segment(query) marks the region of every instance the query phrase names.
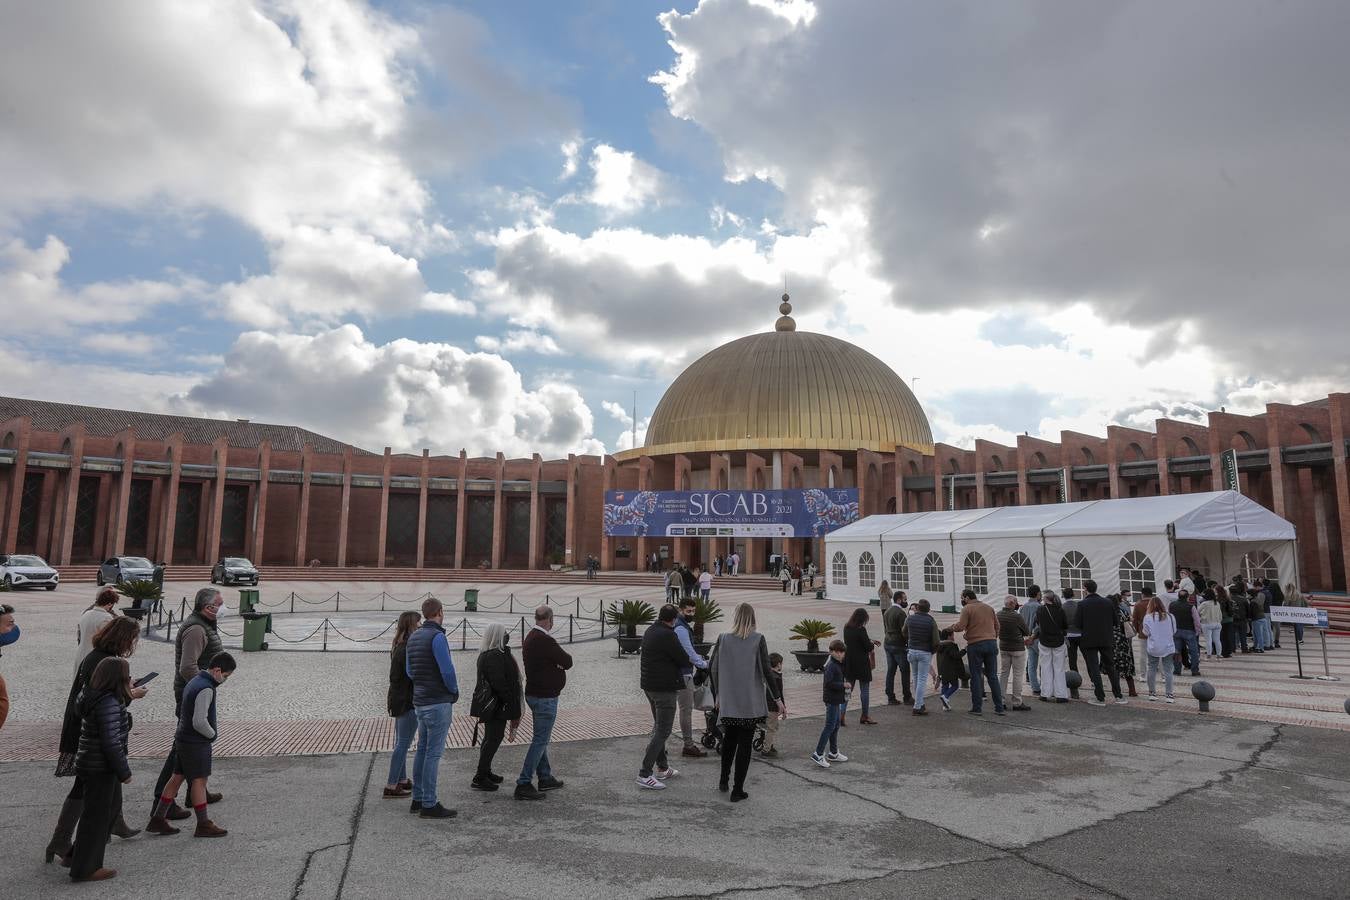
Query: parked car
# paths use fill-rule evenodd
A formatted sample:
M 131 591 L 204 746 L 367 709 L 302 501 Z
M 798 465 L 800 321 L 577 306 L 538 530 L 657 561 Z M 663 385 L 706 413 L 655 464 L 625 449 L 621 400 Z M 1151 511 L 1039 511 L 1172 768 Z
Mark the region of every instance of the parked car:
M 0 556 L 0 580 L 8 587 L 12 588 L 41 586 L 50 591 L 55 590 L 59 582 L 59 574 L 40 557 L 33 555 L 16 554 L 7 556 Z
M 211 582 L 226 585 L 250 584 L 256 586 L 259 580 L 259 572 L 248 559 L 237 557 L 227 557 L 221 559 L 213 568 L 211 574 Z
M 155 566 L 148 560 L 142 557 L 122 556 L 107 559 L 100 567 L 96 579 L 99 586 L 111 583 L 120 584 L 125 581 L 146 580 L 154 580 Z

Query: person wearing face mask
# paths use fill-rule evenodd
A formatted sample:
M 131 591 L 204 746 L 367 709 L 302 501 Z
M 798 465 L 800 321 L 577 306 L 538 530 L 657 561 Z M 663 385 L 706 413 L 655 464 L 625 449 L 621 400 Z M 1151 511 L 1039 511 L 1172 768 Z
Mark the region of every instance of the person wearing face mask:
M 564 782 L 553 776 L 547 750 L 557 713 L 558 698 L 566 683 L 566 673 L 573 665 L 572 657 L 563 650 L 551 633 L 555 621 L 552 607 L 544 605 L 535 610 L 535 625 L 525 636 L 522 648 L 522 658 L 525 675 L 525 701 L 532 714 L 532 737 L 515 790 L 516 799 L 539 800 L 545 792 L 563 787 Z M 533 784 L 537 772 L 538 788 Z

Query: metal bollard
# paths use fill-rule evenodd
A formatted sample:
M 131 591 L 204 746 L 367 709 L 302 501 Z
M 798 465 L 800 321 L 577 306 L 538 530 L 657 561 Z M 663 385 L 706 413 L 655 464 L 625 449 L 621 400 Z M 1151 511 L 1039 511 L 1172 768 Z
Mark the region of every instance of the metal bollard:
M 569 644 L 573 642 L 573 615 L 569 613 L 569 631 L 568 642 Z
M 327 648 L 328 626 L 329 622 L 326 617 L 322 624 L 323 631 L 322 640 L 322 651 L 326 652 Z
M 172 632 L 174 621 L 174 616 L 171 610 L 168 615 L 166 633 L 165 642 L 172 640 Z
M 514 598 L 514 594 L 510 592 L 508 599 L 508 606 L 509 604 L 508 612 L 513 613 Z
M 523 615 L 520 620 L 520 637 L 521 645 L 523 646 L 525 634 L 525 618 Z
M 1191 689 L 1193 695 L 1199 703 L 1199 708 L 1201 712 L 1209 712 L 1209 704 L 1215 697 L 1216 692 L 1212 684 L 1204 680 L 1193 682 Z
M 461 649 L 466 649 L 467 645 L 467 629 L 468 627 L 467 618 L 462 618 L 462 640 Z
M 290 612 L 293 614 L 295 611 L 295 594 L 293 590 L 290 595 Z

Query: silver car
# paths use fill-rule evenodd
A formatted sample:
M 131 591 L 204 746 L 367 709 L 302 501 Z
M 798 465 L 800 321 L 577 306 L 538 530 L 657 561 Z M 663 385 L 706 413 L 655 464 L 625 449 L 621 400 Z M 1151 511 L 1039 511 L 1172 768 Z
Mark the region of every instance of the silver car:
M 211 584 L 219 583 L 225 585 L 236 584 L 249 584 L 256 586 L 259 580 L 259 572 L 248 559 L 237 557 L 224 557 L 213 568 L 211 574 Z
M 0 556 L 0 581 L 8 588 L 33 587 L 42 587 L 50 591 L 55 590 L 59 582 L 59 574 L 40 557 L 33 555 L 16 554 L 7 556 Z
M 101 565 L 97 574 L 96 581 L 99 586 L 107 584 L 120 584 L 126 581 L 153 580 L 155 566 L 148 560 L 140 557 L 126 556 L 109 558 Z

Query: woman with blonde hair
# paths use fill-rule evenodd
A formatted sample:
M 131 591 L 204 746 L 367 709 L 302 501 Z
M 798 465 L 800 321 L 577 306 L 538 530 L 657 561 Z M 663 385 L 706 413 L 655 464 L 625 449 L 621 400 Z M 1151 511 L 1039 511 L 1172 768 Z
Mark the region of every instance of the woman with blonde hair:
M 764 723 L 768 715 L 785 715 L 783 700 L 773 687 L 774 681 L 769 676 L 771 668 L 766 639 L 756 631 L 755 610 L 747 603 L 740 603 L 734 612 L 731 631 L 718 636 L 709 665 L 715 693 L 720 725 L 724 730 L 719 791 L 727 791 L 730 785 L 730 801 L 738 802 L 749 797 L 744 788 L 756 726 Z M 771 711 L 768 707 L 769 696 L 777 707 Z M 734 765 L 734 781 L 730 781 Z
M 507 740 L 514 742 L 522 713 L 522 687 L 519 667 L 508 649 L 509 633 L 503 625 L 494 622 L 485 629 L 477 662 L 477 681 L 471 702 L 470 715 L 478 719 L 484 730 L 476 774 L 470 784 L 475 790 L 496 791 L 504 776 L 491 772 L 491 764 L 506 732 Z
M 77 652 L 74 662 L 74 671 L 78 673 L 81 663 L 93 648 L 94 638 L 97 632 L 117 617 L 116 606 L 118 595 L 112 587 L 103 587 L 97 594 L 93 603 L 81 615 L 77 623 Z
M 1284 591 L 1285 595 L 1284 606 L 1307 608 L 1309 604 L 1306 598 L 1293 582 L 1286 584 Z M 1304 625 L 1300 623 L 1294 623 L 1295 639 L 1297 643 L 1302 643 L 1303 639 Z
M 383 791 L 383 798 L 402 798 L 411 795 L 412 783 L 407 777 L 407 756 L 417 729 L 416 715 L 413 706 L 413 684 L 406 671 L 406 647 L 409 636 L 420 626 L 421 617 L 418 612 L 410 610 L 402 613 L 398 618 L 390 652 L 390 667 L 387 706 L 389 714 L 395 721 L 395 744 L 391 758 L 387 783 Z
M 883 579 L 878 588 L 879 606 L 883 612 L 891 606 L 894 594 L 889 585 L 887 580 Z

